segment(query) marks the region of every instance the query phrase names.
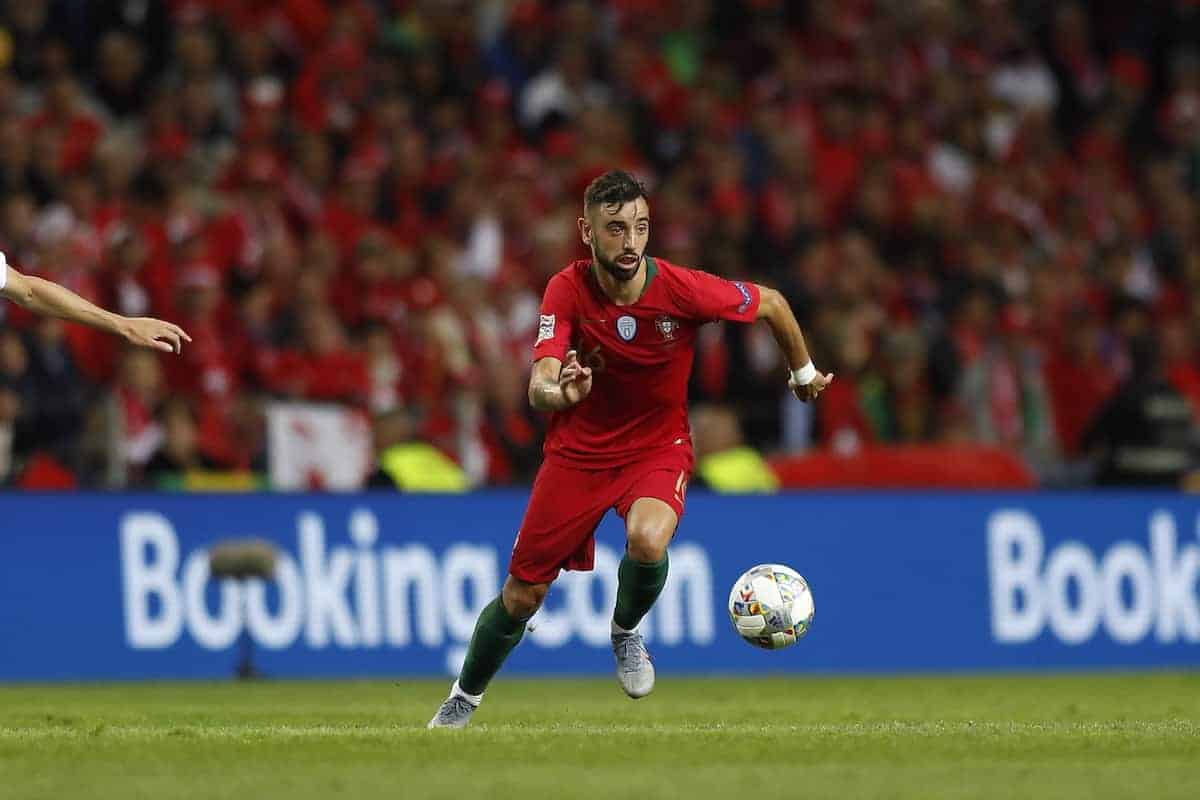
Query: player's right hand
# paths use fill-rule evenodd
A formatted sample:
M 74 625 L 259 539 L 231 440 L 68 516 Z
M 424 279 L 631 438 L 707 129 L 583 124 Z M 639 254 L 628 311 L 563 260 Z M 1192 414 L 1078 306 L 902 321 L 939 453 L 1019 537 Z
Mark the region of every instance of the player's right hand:
M 567 402 L 572 406 L 578 403 L 589 394 L 592 384 L 592 368 L 580 364 L 576 350 L 568 351 L 559 376 L 559 385 Z

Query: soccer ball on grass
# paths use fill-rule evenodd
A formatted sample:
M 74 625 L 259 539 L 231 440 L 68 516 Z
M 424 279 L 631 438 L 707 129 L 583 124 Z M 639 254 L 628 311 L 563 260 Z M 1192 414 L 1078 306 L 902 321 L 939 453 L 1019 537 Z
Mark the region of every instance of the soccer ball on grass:
M 732 622 L 739 635 L 751 644 L 766 649 L 775 650 L 789 647 L 806 634 L 813 620 L 814 606 L 812 594 L 805 579 L 789 567 L 778 564 L 760 564 L 743 573 L 734 584 L 729 595 L 728 608 Z

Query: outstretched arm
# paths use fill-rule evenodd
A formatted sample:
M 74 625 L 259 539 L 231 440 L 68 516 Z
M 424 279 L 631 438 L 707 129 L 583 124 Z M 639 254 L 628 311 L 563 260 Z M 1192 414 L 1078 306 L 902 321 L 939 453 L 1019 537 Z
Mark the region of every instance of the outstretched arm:
M 833 379 L 833 374 L 823 374 L 817 371 L 813 365 L 799 325 L 787 301 L 777 290 L 759 285 L 760 300 L 757 317 L 767 321 L 776 340 L 788 361 L 790 373 L 789 386 L 796 397 L 805 402 L 815 399 L 819 394 Z
M 24 275 L 9 267 L 0 266 L 6 273 L 6 279 L 0 289 L 0 295 L 38 314 L 51 316 L 87 325 L 121 337 L 133 344 L 169 352 L 180 352 L 183 341 L 191 341 L 190 337 L 177 325 L 151 318 L 129 318 L 104 310 L 58 284 L 33 276 Z
M 528 393 L 531 406 L 540 411 L 560 411 L 570 407 L 581 401 L 590 391 L 592 383 L 592 368 L 580 365 L 575 349 L 566 353 L 566 362 L 550 356 L 541 358 L 534 363 L 531 375 Z

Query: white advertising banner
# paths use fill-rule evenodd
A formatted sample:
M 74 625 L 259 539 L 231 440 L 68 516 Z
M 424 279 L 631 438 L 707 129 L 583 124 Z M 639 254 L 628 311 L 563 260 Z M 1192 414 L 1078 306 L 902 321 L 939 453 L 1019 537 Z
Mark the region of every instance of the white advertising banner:
M 269 474 L 271 486 L 279 490 L 354 490 L 362 487 L 370 469 L 372 456 L 371 427 L 362 413 L 341 406 L 297 403 L 275 403 L 268 406 L 267 413 Z

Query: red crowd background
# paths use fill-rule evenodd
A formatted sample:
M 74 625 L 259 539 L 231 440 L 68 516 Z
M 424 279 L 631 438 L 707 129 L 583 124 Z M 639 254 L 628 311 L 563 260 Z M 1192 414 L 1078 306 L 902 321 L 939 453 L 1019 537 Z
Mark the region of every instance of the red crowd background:
M 694 403 L 735 412 L 739 440 L 769 455 L 880 453 L 880 448 L 987 447 L 1013 456 L 1043 485 L 1088 484 L 1098 414 L 1125 384 L 1140 380 L 1138 346 L 1153 342 L 1152 360 L 1172 389 L 1200 410 L 1200 49 L 1200 2 L 1171 0 L 1144 3 L 934 0 L 450 2 L 446 0 L 25 0 L 5 4 L 0 33 L 0 246 L 11 263 L 124 313 L 177 320 L 195 340 L 178 358 L 124 350 L 105 335 L 0 309 L 0 481 L 22 485 L 134 486 L 185 468 L 264 470 L 263 404 L 275 397 L 330 401 L 403 420 L 407 434 L 437 444 L 479 484 L 527 482 L 538 462 L 542 421 L 526 407 L 525 385 L 541 290 L 549 276 L 583 252 L 574 229 L 585 183 L 609 167 L 633 170 L 651 189 L 654 250 L 676 262 L 780 287 L 795 306 L 820 366 L 839 376 L 815 408 L 787 402 L 783 367 L 764 327 L 712 326 L 701 339 L 692 387 Z

